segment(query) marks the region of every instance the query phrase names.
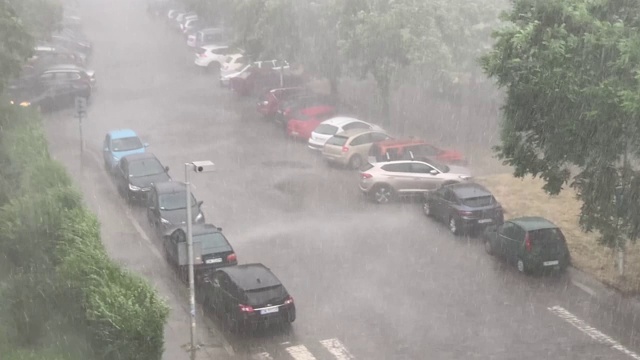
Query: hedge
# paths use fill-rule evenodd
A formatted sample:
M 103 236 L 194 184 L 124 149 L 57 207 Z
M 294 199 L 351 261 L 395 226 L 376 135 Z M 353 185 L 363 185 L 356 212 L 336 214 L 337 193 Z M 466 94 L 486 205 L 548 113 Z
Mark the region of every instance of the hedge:
M 0 160 L 0 255 L 10 264 L 11 275 L 4 283 L 0 295 L 4 305 L 1 312 L 6 318 L 1 322 L 13 325 L 12 343 L 32 347 L 37 346 L 56 318 L 62 318 L 71 323 L 73 328 L 86 330 L 85 335 L 92 348 L 91 358 L 110 360 L 156 360 L 162 357 L 164 342 L 163 331 L 169 310 L 148 282 L 124 269 L 109 259 L 101 240 L 98 219 L 84 206 L 81 195 L 72 187 L 71 179 L 61 165 L 50 158 L 39 116 L 34 112 L 24 109 L 0 110 Z M 29 351 L 18 353 L 16 359 L 32 359 Z

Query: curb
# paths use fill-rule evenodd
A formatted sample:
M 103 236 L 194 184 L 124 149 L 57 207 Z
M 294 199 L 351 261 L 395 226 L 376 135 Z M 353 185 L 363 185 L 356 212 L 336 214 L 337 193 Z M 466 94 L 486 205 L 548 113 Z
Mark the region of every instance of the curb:
M 590 275 L 580 270 L 573 267 L 568 267 L 567 270 L 572 284 L 581 290 L 600 301 L 612 301 L 619 304 L 625 304 L 631 307 L 635 312 L 640 313 L 640 296 L 627 296 L 611 287 L 597 280 Z

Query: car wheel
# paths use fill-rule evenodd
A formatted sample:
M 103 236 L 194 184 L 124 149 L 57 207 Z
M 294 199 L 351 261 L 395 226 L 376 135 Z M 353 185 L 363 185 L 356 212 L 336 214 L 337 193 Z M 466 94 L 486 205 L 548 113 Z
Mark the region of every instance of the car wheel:
M 391 187 L 387 185 L 377 185 L 372 194 L 373 195 L 373 199 L 376 203 L 381 204 L 385 204 L 390 202 L 393 198 L 393 191 Z
M 449 229 L 453 235 L 458 235 L 460 234 L 460 227 L 458 219 L 454 216 L 451 216 L 449 220 Z
M 423 203 L 423 213 L 428 217 L 432 217 L 431 207 L 429 202 L 425 200 Z
M 489 239 L 485 239 L 484 246 L 485 250 L 487 254 L 492 255 L 494 254 L 493 248 L 490 240 Z
M 518 258 L 517 263 L 517 268 L 520 273 L 526 273 L 527 271 L 526 265 L 524 261 L 520 258 Z
M 361 156 L 356 154 L 357 155 L 353 155 L 349 160 L 349 166 L 350 168 L 355 170 L 360 169 L 360 168 L 362 165 L 362 160 Z

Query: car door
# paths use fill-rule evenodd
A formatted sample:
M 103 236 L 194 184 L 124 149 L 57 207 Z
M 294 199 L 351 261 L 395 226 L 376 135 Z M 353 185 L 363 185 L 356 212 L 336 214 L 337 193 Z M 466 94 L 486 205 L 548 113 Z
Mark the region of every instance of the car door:
M 159 208 L 158 195 L 154 186 L 149 192 L 148 199 L 148 207 L 147 211 L 148 219 L 150 224 L 154 229 L 157 233 L 161 228 L 159 222 L 159 217 L 160 219 L 159 213 L 160 209 Z
M 408 192 L 412 191 L 413 181 L 413 174 L 411 171 L 411 164 L 407 162 L 403 162 L 401 163 L 387 164 L 382 166 L 382 169 L 385 170 L 385 177 L 386 182 L 390 184 L 396 191 L 401 193 Z
M 508 260 L 515 262 L 520 255 L 520 251 L 526 234 L 525 230 L 516 224 L 515 223 L 512 232 L 509 238 L 505 243 L 505 255 Z
M 444 221 L 448 221 L 452 211 L 458 203 L 458 200 L 454 192 L 450 188 L 443 187 L 444 191 L 442 205 L 440 208 L 440 218 Z
M 117 168 L 116 175 L 116 180 L 117 186 L 122 195 L 125 195 L 128 187 L 128 163 L 122 158 Z
M 103 142 L 103 156 L 105 164 L 112 168 L 113 158 L 111 151 L 111 138 L 109 134 L 107 134 Z
M 349 156 L 359 155 L 363 159 L 365 158 L 372 143 L 372 137 L 371 133 L 364 133 L 352 139 L 350 143 L 346 145 L 349 147 L 350 152 Z
M 498 230 L 496 239 L 497 241 L 496 247 L 494 249 L 496 253 L 505 258 L 509 259 L 508 250 L 509 246 L 514 242 L 514 238 L 516 234 L 516 225 L 511 222 L 505 222 Z
M 430 210 L 433 217 L 437 219 L 442 219 L 443 208 L 445 207 L 445 201 L 444 199 L 446 194 L 447 188 L 441 187 L 435 190 L 428 194 L 430 203 Z
M 429 165 L 425 163 L 419 162 L 411 162 L 412 183 L 412 187 L 417 191 L 421 191 L 432 190 L 437 188 L 441 185 L 436 176 L 438 175 L 434 175 L 430 172 L 435 169 Z

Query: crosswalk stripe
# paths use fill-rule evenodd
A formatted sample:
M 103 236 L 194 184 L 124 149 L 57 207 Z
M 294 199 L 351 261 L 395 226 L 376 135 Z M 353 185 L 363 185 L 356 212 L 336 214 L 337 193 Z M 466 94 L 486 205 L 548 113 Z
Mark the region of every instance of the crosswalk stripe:
M 353 360 L 355 359 L 349 352 L 343 344 L 336 338 L 328 339 L 319 342 L 338 360 Z
M 286 350 L 294 359 L 299 360 L 316 360 L 316 359 L 309 351 L 304 345 L 299 345 L 295 346 L 287 347 Z

